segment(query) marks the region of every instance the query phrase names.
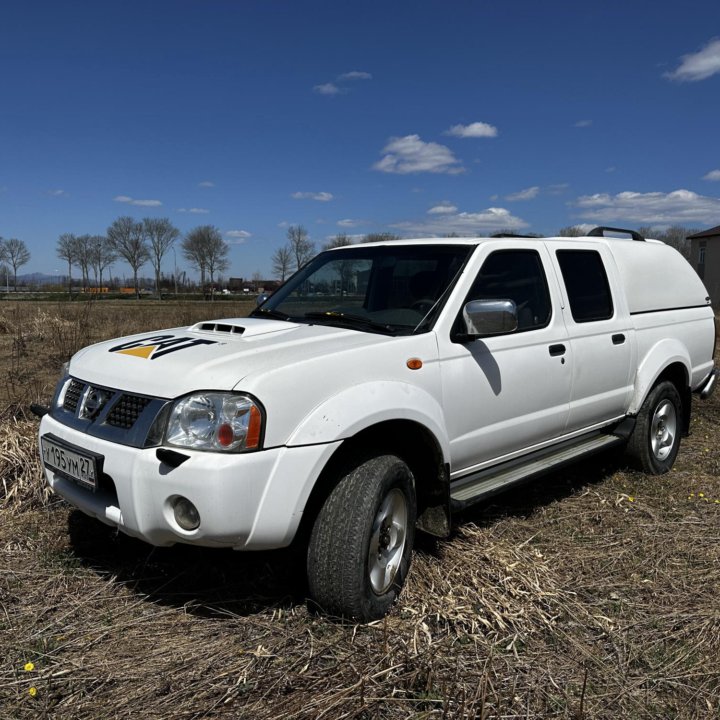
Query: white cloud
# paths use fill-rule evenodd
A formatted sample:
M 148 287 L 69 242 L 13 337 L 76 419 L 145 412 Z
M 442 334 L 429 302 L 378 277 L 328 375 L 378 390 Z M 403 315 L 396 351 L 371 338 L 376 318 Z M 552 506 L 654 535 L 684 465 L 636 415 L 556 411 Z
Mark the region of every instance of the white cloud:
M 361 221 L 347 218 L 349 219 L 344 219 L 340 220 L 336 223 L 339 227 L 350 228 L 355 227 L 361 223 Z
M 48 195 L 55 197 L 68 197 L 69 193 L 61 189 L 57 189 L 48 191 Z
M 714 181 L 720 181 L 720 169 L 716 169 L 709 172 L 702 178 L 703 180 Z
M 294 199 L 308 199 L 317 201 L 322 202 L 327 202 L 332 200 L 334 196 L 328 192 L 295 192 L 290 195 Z
M 362 71 L 351 71 L 342 74 L 338 76 L 338 81 L 357 80 L 368 80 L 372 79 L 372 74 Z
M 669 193 L 656 192 L 642 193 L 627 191 L 613 195 L 602 193 L 579 197 L 571 204 L 580 209 L 581 217 L 609 224 L 618 221 L 629 221 L 646 224 L 659 225 L 666 223 L 712 223 L 720 213 L 720 199 L 701 195 L 683 188 Z
M 313 91 L 319 94 L 324 95 L 334 95 L 339 94 L 345 92 L 342 88 L 331 82 L 321 84 L 313 87 Z
M 135 199 L 129 196 L 119 195 L 114 198 L 115 202 L 130 204 L 136 206 L 151 207 L 155 207 L 162 206 L 162 202 L 158 200 L 146 199 L 147 200 Z
M 557 183 L 559 184 L 554 184 L 547 186 L 547 192 L 552 195 L 560 195 L 564 193 L 569 187 L 569 183 Z
M 392 137 L 383 149 L 384 157 L 373 165 L 373 169 L 386 173 L 405 174 L 424 172 L 454 174 L 464 173 L 464 168 L 460 167 L 460 162 L 454 155 L 450 149 L 438 143 L 422 141 L 418 134 L 401 137 Z
M 434 206 L 428 210 L 428 214 L 439 215 L 453 214 L 459 209 L 448 201 L 444 201 Z
M 247 239 L 251 237 L 251 233 L 244 230 L 231 230 L 225 232 L 226 237 L 231 238 L 231 244 L 243 244 Z
M 663 74 L 665 78 L 681 81 L 698 81 L 706 79 L 716 74 L 720 73 L 720 38 L 714 38 L 707 43 L 702 49 L 695 53 L 681 56 L 681 62 L 677 69 L 672 72 Z
M 178 212 L 184 213 L 199 214 L 208 214 L 210 211 L 204 208 L 193 207 L 191 208 L 178 208 Z
M 203 181 L 198 184 L 198 187 L 211 188 L 215 187 L 215 183 L 211 181 L 207 180 Z
M 474 122 L 467 125 L 458 124 L 453 126 L 447 130 L 444 134 L 462 138 L 497 137 L 498 131 L 496 127 L 487 123 L 481 122 Z
M 592 124 L 592 120 L 587 119 L 583 119 L 578 121 L 574 124 L 574 127 L 581 128 L 590 127 Z
M 514 216 L 505 208 L 492 207 L 476 212 L 467 212 L 440 214 L 428 220 L 418 221 L 406 221 L 391 226 L 406 233 L 422 235 L 442 236 L 451 233 L 456 233 L 462 236 L 473 236 L 503 229 L 520 229 L 528 227 L 528 223 L 518 217 Z
M 534 186 L 506 196 L 505 195 L 505 200 L 510 201 L 522 201 L 534 199 L 538 195 L 540 190 L 539 186 Z

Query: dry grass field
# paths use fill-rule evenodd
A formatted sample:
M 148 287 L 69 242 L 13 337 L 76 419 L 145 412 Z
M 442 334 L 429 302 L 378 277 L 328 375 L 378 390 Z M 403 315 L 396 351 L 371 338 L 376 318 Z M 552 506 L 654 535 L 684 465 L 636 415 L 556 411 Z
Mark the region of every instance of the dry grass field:
M 36 441 L 37 422 L 25 410 L 31 401 L 48 401 L 62 362 L 76 349 L 94 340 L 221 316 L 246 315 L 250 306 L 232 303 L 174 305 L 147 301 L 87 304 L 0 303 L 0 718 L 296 718 L 479 718 L 651 719 L 720 717 L 720 396 L 695 405 L 691 436 L 684 440 L 674 471 L 652 479 L 629 469 L 615 456 L 601 456 L 501 496 L 458 519 L 451 539 L 420 539 L 403 597 L 385 621 L 365 626 L 344 624 L 309 612 L 305 604 L 301 557 L 296 549 L 273 553 L 242 554 L 185 547 L 154 549 L 84 517 L 43 490 Z

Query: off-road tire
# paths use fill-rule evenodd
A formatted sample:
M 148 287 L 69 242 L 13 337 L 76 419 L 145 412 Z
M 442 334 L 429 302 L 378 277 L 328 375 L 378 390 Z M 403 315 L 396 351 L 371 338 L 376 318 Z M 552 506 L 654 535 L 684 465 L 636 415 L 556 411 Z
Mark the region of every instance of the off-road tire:
M 680 395 L 675 385 L 669 381 L 663 381 L 654 386 L 643 403 L 637 416 L 636 424 L 628 445 L 628 454 L 645 473 L 653 475 L 664 474 L 672 468 L 679 449 L 683 423 L 683 407 Z
M 416 500 L 413 475 L 404 461 L 392 454 L 356 460 L 348 466 L 325 501 L 315 521 L 308 546 L 307 561 L 308 588 L 310 605 L 330 615 L 362 622 L 368 622 L 383 617 L 398 597 L 410 566 L 416 515 Z M 388 565 L 396 571 L 384 571 L 382 563 L 388 556 L 393 559 Z M 373 542 L 373 556 L 369 554 Z

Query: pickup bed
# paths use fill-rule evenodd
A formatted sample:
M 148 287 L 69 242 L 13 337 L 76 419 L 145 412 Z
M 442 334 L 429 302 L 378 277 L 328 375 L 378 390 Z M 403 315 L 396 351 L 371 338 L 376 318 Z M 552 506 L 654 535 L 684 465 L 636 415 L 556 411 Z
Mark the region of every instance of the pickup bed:
M 673 249 L 630 232 L 631 239 L 609 238 L 602 227 L 581 238 L 524 238 L 422 239 L 350 246 L 320 253 L 246 318 L 221 319 L 104 342 L 82 350 L 71 359 L 39 428 L 41 451 L 49 486 L 84 512 L 157 546 L 184 543 L 244 550 L 279 548 L 296 541 L 306 548 L 310 600 L 328 613 L 365 621 L 382 617 L 395 601 L 409 569 L 415 529 L 446 536 L 453 511 L 562 464 L 614 445 L 624 446 L 641 469 L 656 474 L 670 471 L 689 424 L 693 394 L 707 398 L 715 388 L 715 320 L 707 292 L 689 264 Z

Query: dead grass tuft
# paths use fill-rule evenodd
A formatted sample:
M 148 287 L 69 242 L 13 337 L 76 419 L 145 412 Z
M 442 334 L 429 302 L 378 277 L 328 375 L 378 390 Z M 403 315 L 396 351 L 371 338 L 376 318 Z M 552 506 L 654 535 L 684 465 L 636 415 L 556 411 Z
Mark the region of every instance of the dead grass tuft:
M 41 507 L 47 504 L 49 493 L 39 481 L 42 473 L 38 454 L 37 429 L 36 422 L 9 417 L 0 422 L 0 507 L 4 513 Z

